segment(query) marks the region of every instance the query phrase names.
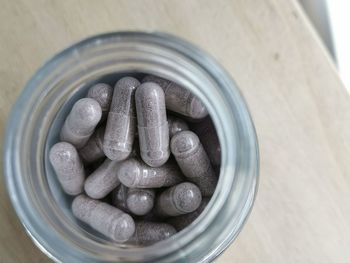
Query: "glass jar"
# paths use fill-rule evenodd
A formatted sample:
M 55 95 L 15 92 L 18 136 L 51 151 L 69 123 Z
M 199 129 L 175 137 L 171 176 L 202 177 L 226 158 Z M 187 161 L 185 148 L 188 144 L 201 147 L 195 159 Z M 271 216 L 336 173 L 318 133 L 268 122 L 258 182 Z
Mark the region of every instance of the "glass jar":
M 162 33 L 119 32 L 95 36 L 72 46 L 58 54 L 43 66 L 28 83 L 14 106 L 7 125 L 4 154 L 5 160 L 5 174 L 8 191 L 15 209 L 26 230 L 37 246 L 53 260 L 62 262 L 209 262 L 222 253 L 236 237 L 240 231 L 252 207 L 257 187 L 259 165 L 257 140 L 254 128 L 246 105 L 233 81 L 223 69 L 209 56 L 190 44 L 176 37 Z M 137 247 L 129 245 L 117 245 L 74 219 L 70 211 L 71 197 L 64 195 L 48 160 L 48 150 L 58 139 L 59 130 L 74 101 L 86 94 L 88 84 L 104 76 L 104 80 L 114 82 L 120 73 L 136 74 L 139 72 L 157 75 L 174 81 L 188 88 L 204 102 L 214 122 L 222 148 L 222 161 L 219 181 L 215 192 L 210 202 L 204 211 L 194 223 L 171 238 L 148 247 Z

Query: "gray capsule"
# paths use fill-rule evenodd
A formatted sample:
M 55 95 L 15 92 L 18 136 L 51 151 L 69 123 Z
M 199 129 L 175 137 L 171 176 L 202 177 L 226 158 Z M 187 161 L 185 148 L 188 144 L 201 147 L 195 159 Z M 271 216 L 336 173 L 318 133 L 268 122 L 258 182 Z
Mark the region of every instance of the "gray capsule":
M 117 170 L 119 165 L 118 161 L 113 161 L 106 158 L 106 159 L 99 168 L 98 168 L 90 175 L 88 177 L 85 182 L 84 187 L 86 194 L 90 197 L 95 199 L 99 199 L 103 198 L 121 183 L 120 182 L 117 174 Z
M 142 82 L 152 82 L 156 83 L 162 87 L 165 93 L 166 107 L 172 111 L 194 119 L 199 119 L 203 118 L 208 115 L 206 108 L 202 102 L 194 95 L 187 89 L 179 85 L 178 84 L 162 78 L 150 75 L 144 78 Z
M 174 226 L 177 231 L 180 231 L 185 228 L 189 225 L 196 219 L 197 219 L 200 214 L 202 213 L 209 202 L 211 200 L 208 198 L 203 198 L 201 203 L 200 205 L 194 212 L 178 216 L 174 217 L 171 217 L 166 221 L 173 226 Z
M 166 187 L 174 185 L 179 183 L 183 181 L 183 177 L 181 172 L 176 163 L 171 160 L 166 163 L 160 167 L 151 167 L 142 162 L 142 161 L 135 158 L 131 158 L 127 160 L 122 162 L 118 171 L 118 176 L 120 181 L 125 185 L 131 188 L 155 188 Z
M 96 126 L 100 120 L 102 115 L 102 111 L 100 105 L 96 100 L 89 98 L 84 98 L 77 101 L 74 105 L 71 111 L 67 117 L 61 130 L 60 137 L 61 140 L 70 143 L 78 149 L 83 147 L 87 142 L 93 133 Z
M 105 132 L 104 127 L 99 127 L 93 134 L 87 142 L 84 147 L 79 150 L 79 154 L 82 159 L 86 164 L 90 164 L 104 157 L 105 157 L 103 150 L 103 144 L 104 130 Z
M 154 190 L 150 189 L 142 189 L 132 188 L 134 189 L 129 189 L 127 195 L 127 199 L 126 201 L 128 210 L 134 214 L 140 216 L 145 215 L 153 209 L 154 203 L 155 194 Z
M 169 135 L 171 139 L 176 133 L 186 130 L 189 130 L 189 128 L 185 121 L 179 118 L 174 117 L 172 116 L 168 116 L 168 117 Z
M 134 94 L 136 87 L 140 84 L 137 79 L 130 77 L 124 77 L 117 82 L 113 92 L 113 96 L 107 120 L 103 146 L 104 152 L 107 157 L 112 160 L 118 160 L 120 161 L 126 159 L 131 153 L 135 135 L 136 125 Z
M 86 97 L 94 99 L 100 104 L 102 111 L 102 116 L 101 121 L 105 120 L 109 111 L 111 100 L 112 100 L 113 90 L 111 86 L 107 84 L 103 83 L 98 83 L 90 87 L 90 88 Z
M 155 211 L 157 215 L 165 217 L 170 216 L 176 216 L 192 212 L 196 210 L 199 206 L 201 202 L 202 198 L 201 193 L 198 187 L 194 183 L 184 182 L 186 183 L 181 183 L 166 190 L 159 195 L 156 201 L 155 207 Z
M 136 222 L 136 226 L 134 235 L 130 238 L 129 242 L 132 244 L 142 245 L 146 246 L 151 245 L 158 242 L 166 239 L 176 234 L 176 231 L 174 227 L 168 224 L 164 223 L 158 223 L 143 221 L 139 221 L 141 222 Z
M 67 194 L 72 195 L 77 195 L 82 193 L 85 176 L 84 168 L 77 151 L 74 146 L 69 143 L 63 142 L 59 142 L 52 146 L 49 153 L 49 160 L 53 167 L 59 181 L 63 189 Z
M 79 195 L 73 200 L 72 207 L 72 211 L 75 217 L 84 222 L 96 230 L 115 241 L 122 243 L 126 241 L 134 234 L 135 230 L 135 225 L 134 221 L 131 216 L 112 206 L 106 203 L 96 200 L 90 198 L 84 195 Z
M 170 154 L 169 143 L 169 132 L 165 106 L 164 93 L 162 89 L 156 83 L 143 83 L 138 88 L 135 95 L 137 114 L 139 139 L 141 155 L 141 157 L 146 164 L 153 167 L 158 167 L 164 164 L 168 159 Z
M 214 193 L 216 186 L 217 182 L 217 178 L 214 171 L 212 167 L 209 159 L 197 135 L 191 131 L 184 131 L 176 134 L 171 140 L 171 150 L 180 168 L 185 176 L 191 181 L 197 184 L 201 191 L 203 196 L 210 196 Z
M 193 130 L 198 136 L 211 162 L 213 166 L 220 166 L 221 162 L 221 149 L 219 141 L 215 127 L 210 117 L 207 117 L 202 121 L 198 123 L 194 123 L 192 126 Z
M 128 188 L 122 184 L 121 184 L 115 188 L 112 192 L 112 204 L 116 207 L 128 213 L 129 213 L 129 210 L 128 210 L 126 201 L 127 199 Z

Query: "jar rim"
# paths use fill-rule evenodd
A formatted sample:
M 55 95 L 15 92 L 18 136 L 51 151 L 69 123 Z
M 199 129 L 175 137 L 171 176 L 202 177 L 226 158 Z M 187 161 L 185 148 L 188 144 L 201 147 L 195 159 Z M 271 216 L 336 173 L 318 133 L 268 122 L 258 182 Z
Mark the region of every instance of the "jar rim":
M 21 119 L 23 105 L 26 103 L 36 87 L 38 83 L 42 82 L 45 75 L 49 74 L 53 70 L 65 63 L 66 58 L 75 54 L 79 56 L 84 49 L 89 49 L 93 46 L 98 45 L 103 45 L 105 41 L 113 40 L 118 41 L 129 38 L 141 39 L 144 41 L 149 41 L 156 45 L 161 45 L 167 49 L 186 57 L 194 63 L 205 69 L 208 74 L 216 81 L 221 81 L 221 85 L 226 85 L 227 92 L 233 92 L 236 99 L 236 106 L 239 110 L 240 117 L 244 122 L 245 127 L 238 127 L 245 136 L 246 143 L 244 151 L 249 151 L 249 166 L 248 164 L 250 180 L 244 183 L 248 184 L 250 189 L 246 189 L 244 204 L 242 204 L 238 229 L 233 229 L 227 232 L 226 239 L 202 259 L 205 261 L 214 259 L 219 254 L 229 245 L 238 234 L 251 210 L 256 195 L 259 166 L 258 145 L 255 130 L 245 103 L 233 81 L 222 67 L 211 57 L 191 44 L 175 36 L 159 32 L 154 33 L 140 32 L 115 32 L 95 36 L 85 39 L 62 51 L 47 62 L 39 69 L 28 83 L 14 106 L 7 124 L 4 151 L 4 159 L 5 179 L 10 197 L 13 205 L 22 223 L 33 240 L 42 251 L 51 258 L 55 260 L 60 260 L 59 256 L 55 254 L 49 244 L 42 242 L 42 233 L 38 233 L 33 223 L 34 218 L 30 217 L 20 201 L 19 196 L 24 189 L 22 185 L 17 181 L 21 179 L 18 173 L 19 169 L 19 165 L 16 161 L 17 152 L 20 148 L 17 131 L 24 129 L 25 124 L 17 121 Z M 225 173 L 236 171 L 242 167 L 236 166 Z M 219 133 L 220 141 L 224 136 L 224 132 Z M 214 125 L 223 125 L 218 119 Z M 195 224 L 194 226 L 188 231 L 195 231 Z M 203 94 L 198 94 L 200 98 L 209 99 L 203 97 Z M 161 248 L 160 243 L 153 246 Z M 197 229 L 198 233 L 202 231 Z

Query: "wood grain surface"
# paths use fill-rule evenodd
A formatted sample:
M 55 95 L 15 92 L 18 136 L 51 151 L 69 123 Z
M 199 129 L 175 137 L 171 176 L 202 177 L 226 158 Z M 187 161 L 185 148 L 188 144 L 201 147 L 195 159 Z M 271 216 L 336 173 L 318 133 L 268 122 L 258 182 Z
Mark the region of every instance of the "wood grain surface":
M 16 0 L 12 1 L 1 0 L 0 17 L 0 117 L 1 137 L 4 132 L 5 123 L 11 107 L 25 83 L 40 65 L 58 51 L 86 37 L 107 31 L 130 30 L 162 31 L 175 34 L 192 42 L 211 54 L 227 69 L 236 81 L 246 99 L 256 126 L 261 152 L 261 173 L 259 190 L 255 206 L 248 222 L 234 244 L 230 246 L 216 262 L 265 262 L 270 263 L 291 262 L 350 262 L 350 103 L 348 94 L 340 81 L 335 69 L 324 49 L 296 2 L 280 0 L 159 1 L 119 1 L 115 0 L 103 1 Z M 0 262 L 49 262 L 48 258 L 35 247 L 25 233 L 11 206 L 2 177 L 0 187 Z

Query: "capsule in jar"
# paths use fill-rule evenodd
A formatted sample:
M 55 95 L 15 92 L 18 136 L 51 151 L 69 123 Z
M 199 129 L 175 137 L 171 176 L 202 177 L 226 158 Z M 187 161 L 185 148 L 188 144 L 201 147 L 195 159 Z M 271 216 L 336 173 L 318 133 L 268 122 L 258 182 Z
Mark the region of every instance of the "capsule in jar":
M 66 119 L 64 123 L 60 133 L 60 140 L 70 143 L 78 149 L 82 148 L 86 143 L 90 137 L 93 133 L 96 126 L 100 120 L 102 115 L 102 111 L 100 106 L 98 102 L 93 99 L 89 98 L 84 98 L 77 101 L 74 105 L 72 109 Z
M 84 187 L 86 194 L 90 197 L 94 199 L 102 199 L 121 183 L 120 182 L 117 174 L 117 170 L 119 165 L 119 161 L 112 161 L 107 158 L 92 174 L 88 176 L 85 182 Z
M 53 167 L 59 181 L 63 189 L 67 194 L 72 195 L 77 195 L 82 193 L 85 177 L 84 167 L 76 149 L 72 144 L 65 142 L 59 142 L 52 146 L 49 153 L 49 160 Z
M 128 190 L 126 202 L 128 210 L 135 215 L 141 216 L 146 214 L 151 211 L 154 205 L 155 193 L 153 189 L 143 189 L 131 188 Z
M 132 151 L 136 127 L 136 122 L 134 96 L 135 90 L 140 83 L 138 80 L 132 77 L 124 77 L 116 83 L 113 93 L 112 101 L 108 115 L 105 132 L 103 144 L 104 153 L 109 159 L 121 161 L 127 158 Z
M 131 158 L 122 162 L 118 170 L 118 176 L 121 183 L 131 188 L 153 188 L 168 187 L 179 183 L 183 181 L 183 177 L 181 171 L 173 160 L 170 160 L 166 163 L 160 167 L 150 167 L 140 160 L 136 158 Z
M 194 183 L 184 182 L 169 188 L 160 194 L 157 198 L 155 209 L 155 213 L 160 216 L 165 217 L 172 216 L 176 216 L 193 212 L 198 208 L 201 202 L 202 198 L 201 193 L 199 189 Z
M 106 203 L 96 200 L 90 198 L 84 195 L 79 195 L 73 200 L 72 205 L 72 211 L 74 216 L 96 230 L 115 241 L 119 243 L 122 243 L 126 241 L 134 234 L 135 230 L 135 224 L 133 218 L 129 215 L 118 209 Z
M 185 116 L 189 117 L 193 119 L 201 119 L 207 116 L 208 114 L 207 110 L 203 103 L 193 94 L 187 89 L 181 86 L 176 83 L 170 81 L 153 75 L 147 75 L 143 80 L 143 82 L 152 82 L 156 83 L 162 87 L 164 91 L 166 104 L 167 109 Z
M 191 131 L 183 131 L 176 134 L 171 140 L 171 150 L 180 168 L 185 176 L 191 181 L 198 185 L 201 191 L 203 196 L 210 196 L 214 193 L 216 186 L 217 182 L 217 178 L 214 171 L 212 167 L 209 159 L 197 135 Z
M 140 85 L 135 94 L 137 115 L 139 139 L 140 147 L 141 157 L 145 163 L 152 167 L 158 167 L 164 164 L 168 159 L 170 154 L 169 145 L 169 132 L 165 104 L 164 91 L 156 83 L 147 82 Z
M 101 121 L 104 121 L 107 117 L 109 111 L 111 100 L 112 100 L 113 90 L 111 86 L 107 84 L 103 83 L 98 83 L 90 87 L 90 88 L 88 92 L 87 97 L 96 100 L 100 105 L 102 110 L 102 114 Z

